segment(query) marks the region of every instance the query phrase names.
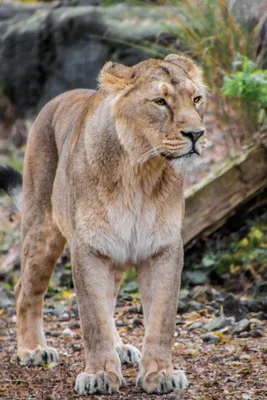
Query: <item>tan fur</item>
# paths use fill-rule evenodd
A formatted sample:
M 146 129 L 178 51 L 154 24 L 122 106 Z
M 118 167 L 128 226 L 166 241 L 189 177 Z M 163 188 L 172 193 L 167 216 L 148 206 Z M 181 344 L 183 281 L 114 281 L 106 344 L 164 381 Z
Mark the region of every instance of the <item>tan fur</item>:
M 87 393 L 117 391 L 122 383 L 121 361 L 126 361 L 128 350 L 136 362 L 139 358 L 138 349 L 122 345 L 113 320 L 113 312 L 120 281 L 129 264 L 136 264 L 144 313 L 146 331 L 138 381 L 141 387 L 148 392 L 164 393 L 186 387 L 186 379 L 182 371 L 174 372 L 171 361 L 171 342 L 174 328 L 183 259 L 181 232 L 184 205 L 183 194 L 183 169 L 175 164 L 182 158 L 169 160 L 170 156 L 176 157 L 186 155 L 192 148 L 191 140 L 181 134 L 181 130 L 203 130 L 202 121 L 205 109 L 205 92 L 199 68 L 186 58 L 172 55 L 163 60 L 147 60 L 131 68 L 111 63 L 106 64 L 100 74 L 100 90 L 96 92 L 85 90 L 76 90 L 63 94 L 46 105 L 37 118 L 30 132 L 25 158 L 23 191 L 24 197 L 22 228 L 22 254 L 23 262 L 21 279 L 16 288 L 18 324 L 18 356 L 22 365 L 57 360 L 56 350 L 47 347 L 43 331 L 42 312 L 43 298 L 56 262 L 66 242 L 70 243 L 74 281 L 79 306 L 86 360 L 85 372 L 79 375 L 76 382 L 76 389 L 80 394 Z M 199 154 L 205 146 L 206 138 L 204 134 L 195 144 Z M 154 100 L 163 97 L 168 103 L 168 107 L 158 105 Z M 200 104 L 194 104 L 194 96 L 201 96 Z

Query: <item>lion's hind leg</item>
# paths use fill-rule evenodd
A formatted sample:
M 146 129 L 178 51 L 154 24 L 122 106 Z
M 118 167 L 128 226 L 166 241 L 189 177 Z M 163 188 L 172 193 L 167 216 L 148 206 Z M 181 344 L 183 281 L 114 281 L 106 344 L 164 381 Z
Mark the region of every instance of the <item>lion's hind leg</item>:
M 18 354 L 18 360 L 21 365 L 36 365 L 45 364 L 58 361 L 58 355 L 55 349 L 47 346 L 43 329 L 43 318 L 42 311 L 44 296 L 46 291 L 57 260 L 64 248 L 65 240 L 57 228 L 53 223 L 50 215 L 39 215 L 31 219 L 30 228 L 23 237 L 22 256 L 22 268 L 21 277 L 15 289 L 17 318 Z

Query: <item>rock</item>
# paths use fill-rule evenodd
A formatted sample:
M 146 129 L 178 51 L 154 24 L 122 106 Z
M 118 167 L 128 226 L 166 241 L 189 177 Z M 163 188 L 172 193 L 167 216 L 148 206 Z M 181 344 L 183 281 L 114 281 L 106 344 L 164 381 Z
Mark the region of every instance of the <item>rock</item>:
M 202 327 L 203 325 L 203 323 L 199 321 L 197 322 L 196 322 L 190 325 L 190 328 L 189 326 L 188 331 L 191 331 Z
M 59 337 L 60 335 L 60 333 L 55 331 L 51 331 L 53 332 L 50 332 L 50 336 L 53 337 Z
M 133 321 L 132 325 L 134 326 L 132 327 L 139 327 L 143 326 L 143 324 L 142 320 L 141 320 L 137 318 L 136 317 Z
M 124 293 L 134 293 L 138 292 L 139 288 L 137 281 L 133 280 L 134 281 L 130 281 L 125 284 L 122 290 L 123 290 Z
M 267 69 L 267 44 L 266 46 L 267 40 L 267 10 L 265 10 L 265 14 L 261 14 L 261 18 L 258 27 L 257 27 L 255 40 L 256 54 L 260 64 L 261 69 Z
M 184 288 L 180 290 L 179 295 L 179 300 L 188 300 L 190 296 L 190 293 L 188 289 L 187 289 Z
M 64 321 L 69 321 L 70 319 L 70 314 L 67 312 L 65 312 L 59 316 L 58 320 L 63 322 Z
M 178 305 L 178 313 L 181 314 L 186 313 L 189 308 L 189 304 L 181 300 L 179 300 Z
M 66 270 L 60 275 L 60 279 L 59 284 L 61 287 L 73 288 L 74 286 L 72 276 L 72 271 L 70 270 Z
M 44 308 L 43 313 L 46 314 L 50 314 L 58 317 L 65 312 L 66 309 L 65 308 L 63 304 L 59 303 L 55 306 L 56 307 L 51 306 L 47 308 Z
M 227 318 L 223 315 L 220 316 L 210 321 L 202 327 L 207 331 L 217 331 L 225 327 L 226 326 L 233 325 L 234 323 L 234 318 Z
M 259 312 L 261 307 L 260 306 L 255 300 L 241 299 L 242 306 L 243 304 L 249 311 L 250 312 Z
M 267 313 L 266 313 L 262 311 L 257 314 L 257 318 L 260 320 L 267 320 Z
M 204 286 L 195 286 L 192 291 L 192 299 L 199 302 L 204 304 L 208 302 L 207 288 Z
M 77 352 L 81 351 L 81 346 L 79 344 L 73 343 L 72 346 L 73 352 Z
M 202 338 L 203 342 L 209 344 L 215 344 L 220 342 L 221 340 L 222 339 L 218 336 L 212 333 L 209 333 L 205 334 Z
M 267 299 L 267 282 L 263 282 L 258 285 L 255 291 L 254 298 L 254 299 L 258 300 L 259 299 Z
M 133 299 L 133 297 L 127 294 L 121 293 L 121 291 L 118 295 L 118 300 L 123 302 L 126 301 L 132 301 Z
M 193 300 L 191 302 L 190 300 L 188 304 L 189 306 L 189 310 L 188 308 L 187 312 L 191 312 L 196 311 L 203 310 L 204 308 L 203 304 L 200 303 Z
M 63 330 L 62 335 L 66 337 L 74 337 L 75 334 L 74 333 L 71 329 L 67 328 Z
M 80 323 L 78 322 L 74 322 L 76 323 L 73 323 L 68 327 L 72 330 L 80 329 Z
M 117 301 L 116 304 L 116 308 L 119 308 L 124 307 L 124 303 L 119 301 Z
M 256 330 L 256 329 L 250 332 L 250 337 L 257 338 L 264 337 L 264 335 L 260 330 Z
M 221 307 L 219 303 L 216 301 L 211 301 L 208 305 L 214 309 L 216 310 L 220 310 L 220 306 Z
M 238 21 L 239 21 L 248 25 L 251 29 L 255 27 L 256 24 L 259 20 L 260 13 L 264 13 L 264 9 L 261 4 L 265 3 L 261 0 L 241 0 L 243 1 L 237 0 L 231 0 L 230 5 L 231 9 Z M 267 7 L 266 9 L 265 11 L 267 11 Z
M 183 279 L 188 281 L 191 285 L 202 285 L 206 283 L 208 283 L 208 278 L 207 273 L 200 271 L 186 271 L 183 275 Z
M 247 319 L 242 319 L 234 325 L 232 332 L 234 334 L 238 334 L 244 331 L 248 331 L 250 328 L 250 324 L 251 324 L 249 320 Z
M 216 297 L 220 296 L 220 293 L 214 289 L 209 287 L 203 286 L 197 286 L 193 288 L 192 293 L 192 299 L 199 302 L 204 304 L 208 302 L 214 301 Z
M 90 6 L 71 6 L 54 8 L 44 4 L 34 6 L 6 4 L 0 6 L 0 57 L 1 61 L 0 82 L 6 82 L 11 84 L 13 89 L 16 109 L 19 116 L 34 115 L 52 98 L 61 93 L 74 88 L 96 88 L 98 72 L 107 60 L 133 65 L 149 57 L 149 53 L 136 46 L 127 45 L 127 41 L 137 44 L 149 40 L 162 42 L 166 35 L 160 22 L 162 17 L 160 10 L 146 8 L 145 13 L 143 8 L 125 4 L 114 4 L 108 7 Z M 174 47 L 177 45 L 173 37 Z
M 13 307 L 15 306 L 15 302 L 13 298 L 12 300 L 9 296 L 2 292 L 0 292 L 0 309 L 4 309 L 9 307 Z
M 238 321 L 244 318 L 248 313 L 248 309 L 241 302 L 238 298 L 231 294 L 229 294 L 225 299 L 223 305 L 223 310 L 224 314 L 228 317 L 233 316 Z

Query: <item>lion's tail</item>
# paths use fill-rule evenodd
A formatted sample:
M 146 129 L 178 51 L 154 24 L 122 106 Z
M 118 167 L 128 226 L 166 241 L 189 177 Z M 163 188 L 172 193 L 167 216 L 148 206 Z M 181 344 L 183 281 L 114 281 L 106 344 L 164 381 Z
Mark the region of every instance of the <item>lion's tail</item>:
M 22 181 L 22 177 L 21 173 L 12 167 L 8 165 L 4 165 L 0 166 L 0 189 L 2 189 L 10 196 L 17 208 L 21 211 L 22 209 L 23 202 Z

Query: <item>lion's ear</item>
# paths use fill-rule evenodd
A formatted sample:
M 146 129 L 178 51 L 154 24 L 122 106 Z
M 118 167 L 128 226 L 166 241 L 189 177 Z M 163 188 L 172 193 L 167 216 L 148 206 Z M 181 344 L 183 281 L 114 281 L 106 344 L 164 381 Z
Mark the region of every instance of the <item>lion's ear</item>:
M 107 62 L 102 69 L 99 75 L 99 82 L 101 88 L 108 92 L 119 91 L 124 89 L 132 84 L 132 79 L 133 71 L 131 67 L 124 66 L 124 65 L 111 62 Z
M 191 79 L 197 83 L 202 83 L 202 70 L 190 59 L 181 55 L 171 54 L 169 54 L 165 59 L 165 60 L 170 62 L 185 70 L 188 74 Z

